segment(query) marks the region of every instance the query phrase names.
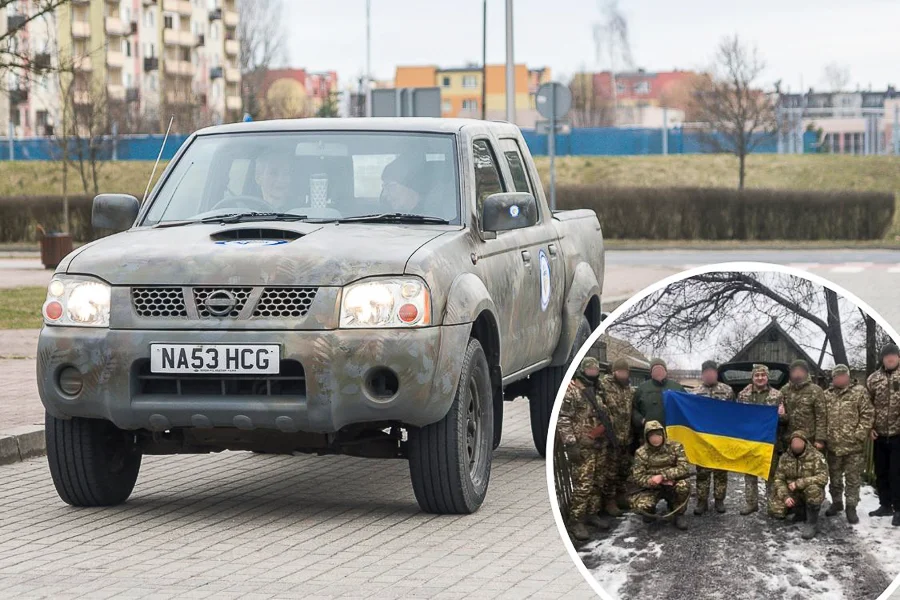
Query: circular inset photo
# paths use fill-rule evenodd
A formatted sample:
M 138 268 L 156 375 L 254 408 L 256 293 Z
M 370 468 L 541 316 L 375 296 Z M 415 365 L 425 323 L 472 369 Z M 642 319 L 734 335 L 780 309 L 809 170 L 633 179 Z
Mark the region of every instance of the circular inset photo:
M 900 584 L 900 353 L 896 331 L 856 297 L 822 278 L 794 269 L 760 263 L 728 263 L 695 269 L 667 279 L 634 296 L 609 315 L 578 352 L 556 397 L 547 449 L 547 475 L 554 515 L 565 546 L 588 583 L 604 598 L 688 600 L 709 599 L 887 599 Z

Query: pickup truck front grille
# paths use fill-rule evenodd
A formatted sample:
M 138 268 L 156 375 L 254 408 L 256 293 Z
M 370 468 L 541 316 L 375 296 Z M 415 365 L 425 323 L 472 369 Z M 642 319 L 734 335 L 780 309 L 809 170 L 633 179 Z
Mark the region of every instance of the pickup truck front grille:
M 190 314 L 203 319 L 299 319 L 307 315 L 318 291 L 316 287 L 216 287 L 206 286 L 193 288 L 171 287 L 135 287 L 131 289 L 132 304 L 136 315 L 143 318 L 187 318 Z M 223 314 L 215 314 L 222 311 L 222 306 L 227 311 Z M 232 302 L 231 309 L 227 308 L 228 302 Z
M 254 374 L 159 374 L 150 372 L 150 359 L 144 359 L 135 364 L 137 387 L 136 394 L 186 396 L 305 396 L 306 392 L 305 372 L 301 364 L 294 360 L 281 360 L 278 375 Z

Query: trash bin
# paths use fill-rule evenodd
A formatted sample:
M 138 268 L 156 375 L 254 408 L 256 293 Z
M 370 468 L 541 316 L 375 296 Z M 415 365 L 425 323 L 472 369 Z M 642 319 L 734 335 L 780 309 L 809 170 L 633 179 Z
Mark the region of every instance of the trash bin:
M 41 256 L 41 261 L 45 268 L 50 269 L 55 269 L 62 259 L 73 250 L 73 243 L 71 234 L 65 233 L 49 233 L 43 235 L 40 240 Z

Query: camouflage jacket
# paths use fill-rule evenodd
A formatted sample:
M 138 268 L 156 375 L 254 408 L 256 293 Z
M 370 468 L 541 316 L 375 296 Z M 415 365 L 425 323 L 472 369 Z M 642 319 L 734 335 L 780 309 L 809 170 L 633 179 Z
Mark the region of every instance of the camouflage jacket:
M 587 435 L 598 423 L 591 404 L 584 396 L 585 386 L 580 382 L 574 380 L 569 383 L 561 405 L 557 423 L 557 430 L 564 445 L 571 446 L 578 444 L 583 447 L 593 447 L 593 440 Z M 588 388 L 588 393 L 593 393 L 593 390 Z M 598 404 L 602 404 L 602 400 L 598 398 Z
M 787 418 L 781 436 L 782 442 L 786 448 L 789 443 L 791 432 L 801 430 L 805 432 L 812 441 L 825 441 L 825 420 L 824 393 L 822 389 L 808 378 L 798 386 L 790 382 L 781 388 Z
M 873 423 L 874 415 L 874 410 L 865 387 L 854 383 L 843 389 L 832 386 L 825 391 L 825 435 L 826 447 L 828 451 L 840 456 L 863 451 Z
M 874 409 L 874 423 L 873 427 L 879 436 L 889 436 L 900 435 L 900 368 L 891 373 L 886 372 L 883 368 L 874 372 L 868 377 L 866 387 L 870 395 Z
M 617 440 L 620 445 L 626 445 L 630 443 L 632 436 L 631 422 L 632 418 L 634 387 L 630 385 L 620 385 L 612 374 L 607 374 L 598 382 L 600 394 L 604 403 L 608 409 Z
M 661 424 L 657 421 L 648 421 L 644 428 L 644 443 L 635 453 L 630 481 L 641 487 L 650 487 L 650 478 L 660 473 L 666 479 L 672 480 L 685 477 L 690 474 L 690 467 L 682 445 L 678 442 L 668 440 Z M 665 443 L 658 447 L 651 446 L 647 440 L 648 432 L 662 428 Z
M 803 437 L 806 442 L 806 448 L 800 456 L 795 456 L 793 452 L 788 450 L 781 455 L 774 476 L 774 491 L 785 498 L 790 492 L 787 484 L 794 482 L 797 489 L 802 490 L 811 485 L 823 487 L 828 483 L 828 468 L 824 457 L 804 435 Z
M 697 387 L 693 389 L 691 393 L 702 396 L 729 401 L 734 401 L 735 399 L 734 393 L 731 387 L 721 382 L 717 382 L 712 386 L 708 386 L 702 383 Z

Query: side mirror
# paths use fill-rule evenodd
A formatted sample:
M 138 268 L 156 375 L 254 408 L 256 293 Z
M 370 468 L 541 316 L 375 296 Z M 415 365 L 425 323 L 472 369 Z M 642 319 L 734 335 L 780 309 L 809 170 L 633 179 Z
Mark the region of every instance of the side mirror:
M 483 230 L 487 232 L 496 232 L 512 230 L 528 227 L 537 223 L 538 219 L 537 204 L 532 194 L 521 192 L 493 194 L 485 198 L 483 206 Z
M 92 226 L 96 229 L 104 229 L 119 232 L 129 229 L 134 223 L 137 217 L 140 205 L 137 199 L 133 196 L 125 194 L 99 194 L 94 198 L 92 206 Z

